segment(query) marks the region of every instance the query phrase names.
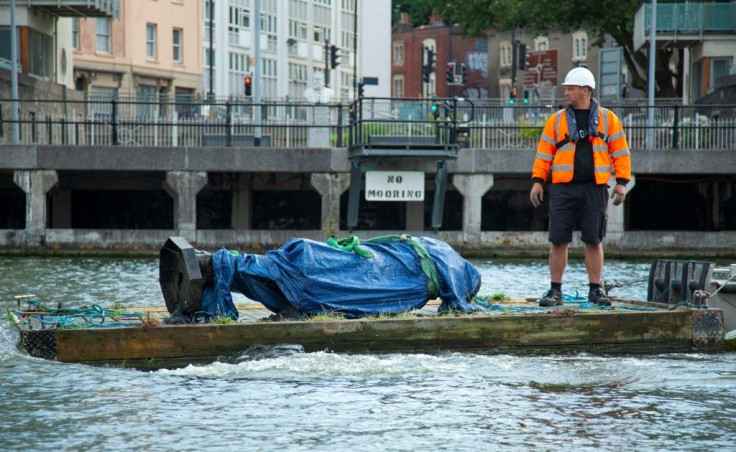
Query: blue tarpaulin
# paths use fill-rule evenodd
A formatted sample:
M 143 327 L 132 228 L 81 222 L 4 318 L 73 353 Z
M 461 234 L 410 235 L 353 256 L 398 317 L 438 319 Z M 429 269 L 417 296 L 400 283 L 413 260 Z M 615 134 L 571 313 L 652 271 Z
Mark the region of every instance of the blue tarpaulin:
M 240 293 L 277 313 L 290 306 L 305 314 L 333 313 L 353 318 L 383 314 L 396 314 L 421 308 L 430 299 L 441 298 L 440 312 L 452 310 L 464 312 L 472 312 L 483 308 L 471 303 L 480 286 L 480 275 L 473 265 L 464 259 L 447 244 L 436 239 L 424 237 L 390 236 L 360 243 L 355 239 L 349 243 L 342 241 L 340 246 L 333 240 L 332 244 L 305 239 L 292 239 L 277 250 L 270 251 L 263 255 L 248 254 L 236 255 L 223 248 L 212 255 L 214 282 L 203 290 L 202 309 L 214 316 L 239 317 L 232 299 L 232 292 Z

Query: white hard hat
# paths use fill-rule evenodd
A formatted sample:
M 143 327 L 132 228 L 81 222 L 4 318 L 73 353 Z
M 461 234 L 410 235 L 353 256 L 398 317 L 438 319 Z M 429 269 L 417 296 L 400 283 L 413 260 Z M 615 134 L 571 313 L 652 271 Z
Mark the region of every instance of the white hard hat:
M 564 83 L 561 84 L 564 86 L 570 85 L 583 86 L 587 86 L 591 88 L 591 89 L 595 89 L 595 79 L 591 71 L 586 68 L 582 67 L 576 67 L 569 71 L 565 79 Z

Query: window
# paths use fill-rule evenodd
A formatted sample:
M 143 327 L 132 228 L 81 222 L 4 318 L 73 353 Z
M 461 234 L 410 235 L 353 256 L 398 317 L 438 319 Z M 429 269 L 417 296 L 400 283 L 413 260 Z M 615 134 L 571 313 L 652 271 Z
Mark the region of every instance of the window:
M 578 61 L 585 61 L 587 58 L 587 32 L 576 32 L 572 34 L 573 40 L 573 55 L 572 60 L 577 62 Z
M 110 18 L 96 18 L 96 51 L 102 53 L 110 53 L 110 43 L 111 25 Z
M 105 117 L 109 117 L 112 113 L 112 106 L 110 102 L 113 99 L 117 98 L 118 92 L 116 88 L 101 87 L 97 86 L 91 86 L 88 100 L 92 101 L 89 107 L 91 115 L 96 118 Z
M 289 81 L 305 82 L 308 80 L 307 73 L 307 66 L 305 65 L 293 63 L 288 63 L 289 75 Z
M 173 43 L 173 61 L 176 63 L 182 63 L 182 38 L 183 30 L 179 28 L 174 28 L 173 31 L 172 41 Z
M 315 44 L 316 42 L 321 44 L 325 42 L 331 42 L 331 29 L 325 26 L 315 25 L 314 27 L 314 31 L 313 35 Z
M 711 59 L 711 64 L 710 77 L 708 89 L 709 92 L 713 90 L 716 82 L 720 77 L 724 77 L 729 75 L 729 70 L 733 60 L 729 57 L 715 57 Z
M 4 60 L 10 62 L 12 57 L 11 54 L 11 32 L 9 27 L 0 26 L 0 60 Z M 17 43 L 20 40 L 16 40 Z
M 393 97 L 400 98 L 405 97 L 404 78 L 404 74 L 396 74 L 393 78 Z
M 267 78 L 277 78 L 277 69 L 276 60 L 261 58 L 262 63 L 262 75 Z
M 541 36 L 534 39 L 534 50 L 537 51 L 545 51 L 549 49 L 549 41 L 548 37 L 542 36 Z
M 34 75 L 45 78 L 50 78 L 52 74 L 51 65 L 53 60 L 52 39 L 48 36 L 31 29 L 29 32 L 29 72 Z
M 250 19 L 249 10 L 245 7 L 234 5 L 229 6 L 229 31 L 233 33 L 239 32 L 241 29 L 244 30 L 249 28 L 250 23 Z
M 404 49 L 405 49 L 403 41 L 393 41 L 393 66 L 404 66 Z
M 79 45 L 79 18 L 73 18 L 72 21 L 72 46 L 74 50 L 79 50 L 80 46 Z
M 512 45 L 508 42 L 503 42 L 500 44 L 499 55 L 499 66 L 502 68 L 510 67 L 512 64 Z
M 277 22 L 275 14 L 267 13 L 261 13 L 261 29 L 262 33 L 269 34 L 277 34 Z
M 153 117 L 155 113 L 157 97 L 157 90 L 156 86 L 151 85 L 139 84 L 136 89 L 137 113 L 139 117 Z
M 156 59 L 156 24 L 146 24 L 146 57 L 149 59 Z
M 216 50 L 212 49 L 211 53 L 209 48 L 205 48 L 207 49 L 204 49 L 204 66 L 208 68 L 211 67 L 215 67 L 215 60 Z
M 292 19 L 289 19 L 289 38 L 291 38 L 303 41 L 307 41 L 307 23 L 304 21 Z

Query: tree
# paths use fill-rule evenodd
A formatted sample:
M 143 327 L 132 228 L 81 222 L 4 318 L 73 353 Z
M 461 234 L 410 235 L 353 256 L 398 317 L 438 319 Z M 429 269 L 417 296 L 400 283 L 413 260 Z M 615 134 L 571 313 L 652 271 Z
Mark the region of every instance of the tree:
M 637 11 L 643 2 L 639 0 L 569 0 L 564 2 L 547 0 L 427 0 L 433 9 L 444 17 L 453 17 L 464 35 L 476 35 L 487 29 L 510 30 L 514 25 L 541 34 L 551 31 L 569 32 L 575 29 L 585 29 L 593 39 L 594 45 L 601 45 L 606 35 L 611 36 L 624 50 L 623 54 L 631 77 L 631 86 L 646 91 L 648 62 L 647 56 L 648 46 L 638 50 L 634 48 L 633 38 L 634 18 Z M 657 50 L 655 88 L 657 97 L 678 97 L 682 91 L 683 58 L 682 52 L 675 49 L 661 48 Z M 677 71 L 671 70 L 670 66 L 672 57 L 679 53 Z

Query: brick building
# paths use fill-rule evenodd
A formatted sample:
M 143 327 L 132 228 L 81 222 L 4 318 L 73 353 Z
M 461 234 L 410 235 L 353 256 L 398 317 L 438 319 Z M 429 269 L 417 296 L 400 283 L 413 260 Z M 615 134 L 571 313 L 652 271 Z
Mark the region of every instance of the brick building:
M 392 34 L 391 60 L 392 74 L 391 97 L 417 97 L 421 96 L 483 98 L 488 97 L 488 50 L 487 37 L 466 38 L 461 36 L 457 26 L 446 26 L 438 15 L 431 15 L 429 25 L 413 28 L 409 15 L 402 12 L 400 22 L 395 25 Z M 446 69 L 449 62 L 456 63 L 456 73 L 460 75 L 461 65 L 465 65 L 467 80 L 464 84 L 454 85 L 447 82 Z M 430 74 L 429 83 L 422 82 L 422 66 L 427 63 L 427 52 L 423 52 L 423 47 L 434 52 L 434 71 Z

